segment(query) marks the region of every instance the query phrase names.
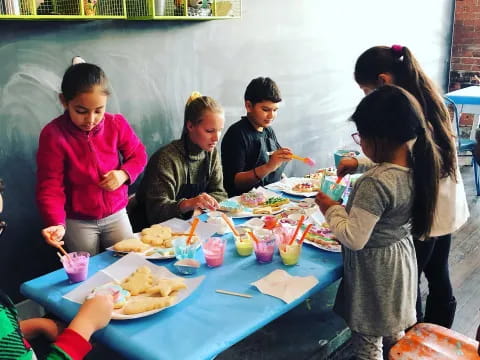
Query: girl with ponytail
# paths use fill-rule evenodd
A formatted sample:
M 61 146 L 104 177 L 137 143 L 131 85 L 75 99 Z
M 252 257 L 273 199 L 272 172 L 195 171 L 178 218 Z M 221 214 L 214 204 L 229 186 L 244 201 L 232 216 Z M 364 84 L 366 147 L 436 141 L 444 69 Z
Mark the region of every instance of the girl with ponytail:
M 407 47 L 398 45 L 391 46 L 376 46 L 366 50 L 356 61 L 354 76 L 361 89 L 367 94 L 379 86 L 386 84 L 394 84 L 403 88 L 413 95 L 420 105 L 424 116 L 428 124 L 427 128 L 439 150 L 441 155 L 441 165 L 439 177 L 439 190 L 433 225 L 425 238 L 414 238 L 418 270 L 418 285 L 423 271 L 428 282 L 429 293 L 426 302 L 425 313 L 423 313 L 419 286 L 416 306 L 418 323 L 424 321 L 450 328 L 454 319 L 456 304 L 452 289 L 449 273 L 448 262 L 452 233 L 467 221 L 469 214 L 462 178 L 458 167 L 454 133 L 452 129 L 450 116 L 441 96 L 433 83 L 424 72 L 416 59 Z M 346 159 L 339 167 L 338 172 L 342 174 L 355 171 L 358 165 L 356 159 Z
M 383 359 L 382 351 L 387 354 L 391 346 L 403 335 L 403 331 L 416 322 L 415 304 L 416 300 L 417 269 L 412 234 L 418 238 L 428 236 L 431 230 L 437 199 L 440 165 L 440 159 L 437 148 L 430 135 L 420 106 L 413 96 L 397 86 L 387 85 L 372 92 L 361 101 L 351 118 L 358 130 L 357 137 L 364 153 L 375 164 L 358 179 L 345 208 L 320 191 L 315 200 L 335 235 L 342 244 L 344 274 L 336 298 L 334 310 L 345 319 L 352 331 L 352 347 L 354 359 Z
M 138 231 L 147 226 L 161 222 L 174 217 L 188 218 L 202 210 L 216 210 L 220 201 L 224 200 L 227 196 L 223 186 L 223 177 L 220 157 L 216 147 L 224 126 L 224 111 L 220 104 L 211 97 L 203 96 L 197 92 L 193 92 L 187 101 L 184 113 L 184 124 L 181 138 L 172 142 L 160 149 L 149 159 L 144 176 L 135 195 L 135 203 L 129 206 L 129 213 L 134 229 Z

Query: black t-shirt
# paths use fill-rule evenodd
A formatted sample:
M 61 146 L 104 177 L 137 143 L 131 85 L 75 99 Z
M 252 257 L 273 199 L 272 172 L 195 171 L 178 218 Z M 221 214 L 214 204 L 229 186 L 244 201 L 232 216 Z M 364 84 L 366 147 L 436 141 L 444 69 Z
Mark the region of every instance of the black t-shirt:
M 251 170 L 268 162 L 269 158 L 268 152 L 275 151 L 281 147 L 277 140 L 274 130 L 270 127 L 264 128 L 262 132 L 257 131 L 245 116 L 241 120 L 230 126 L 223 138 L 221 146 L 221 153 L 224 178 L 224 186 L 229 196 L 238 195 L 243 192 L 236 189 L 234 183 L 234 178 L 237 173 Z M 275 171 L 269 174 L 255 186 L 263 186 L 280 180 L 285 164 L 284 164 Z

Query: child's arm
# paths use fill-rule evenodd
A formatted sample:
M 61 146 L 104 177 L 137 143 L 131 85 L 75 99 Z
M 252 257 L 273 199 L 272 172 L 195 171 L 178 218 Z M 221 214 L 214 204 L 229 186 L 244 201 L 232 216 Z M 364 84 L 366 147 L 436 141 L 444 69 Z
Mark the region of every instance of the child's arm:
M 329 197 L 320 192 L 316 197 L 316 201 L 324 215 L 331 229 L 339 241 L 351 250 L 361 250 L 367 243 L 375 226 L 380 218 L 388 202 L 388 197 L 384 190 L 376 180 L 370 177 L 359 180 L 353 201 L 349 213 L 341 206 L 331 203 L 333 201 Z
M 124 171 L 129 177 L 125 180 L 130 184 L 134 183 L 137 178 L 144 169 L 147 162 L 147 156 L 146 149 L 125 118 L 121 114 L 116 114 L 115 118 L 118 124 L 119 130 L 119 135 L 118 148 L 123 158 L 123 163 L 120 169 Z
M 49 341 L 54 341 L 62 331 L 64 327 L 58 323 L 50 319 L 46 318 L 33 318 L 25 320 L 19 322 L 20 328 L 23 335 L 27 340 L 31 340 L 40 335 L 44 335 Z
M 65 206 L 66 198 L 64 188 L 64 155 L 61 146 L 59 146 L 59 135 L 55 129 L 54 124 L 49 124 L 42 130 L 39 140 L 39 146 L 37 154 L 37 181 L 36 196 L 37 202 L 40 212 L 47 227 L 61 225 L 65 225 Z

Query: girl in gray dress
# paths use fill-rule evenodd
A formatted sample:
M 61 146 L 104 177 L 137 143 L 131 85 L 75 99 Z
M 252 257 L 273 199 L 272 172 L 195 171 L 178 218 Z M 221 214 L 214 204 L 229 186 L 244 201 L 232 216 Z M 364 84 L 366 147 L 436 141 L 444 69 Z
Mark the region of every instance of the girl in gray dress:
M 320 191 L 315 200 L 335 235 L 342 244 L 344 274 L 337 295 L 334 308 L 345 320 L 352 331 L 352 347 L 354 359 L 382 359 L 382 345 L 386 354 L 395 341 L 403 335 L 403 331 L 416 322 L 415 302 L 416 298 L 417 268 L 412 236 L 421 237 L 429 234 L 432 225 L 437 196 L 440 164 L 439 154 L 433 142 L 418 102 L 406 91 L 396 86 L 387 85 L 377 89 L 363 99 L 352 116 L 358 131 L 354 138 L 358 139 L 363 151 L 376 165 L 367 171 L 356 183 L 345 209 Z

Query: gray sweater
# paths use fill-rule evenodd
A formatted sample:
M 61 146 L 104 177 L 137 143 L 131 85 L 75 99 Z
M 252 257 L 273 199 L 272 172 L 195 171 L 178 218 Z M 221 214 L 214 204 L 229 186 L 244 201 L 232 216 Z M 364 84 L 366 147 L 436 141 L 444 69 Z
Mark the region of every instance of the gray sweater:
M 325 215 L 332 230 L 342 244 L 344 274 L 336 298 L 334 310 L 341 315 L 352 330 L 369 336 L 390 336 L 407 328 L 415 323 L 416 319 L 415 305 L 417 293 L 417 269 L 415 252 L 410 234 L 410 223 L 413 194 L 412 174 L 409 169 L 389 163 L 382 163 L 369 170 L 357 180 L 345 210 L 342 206 L 333 206 L 328 209 Z
M 187 156 L 183 140 L 176 140 L 157 151 L 149 160 L 142 180 L 136 194 L 136 199 L 139 206 L 144 206 L 148 223 L 153 224 L 167 220 L 174 217 L 183 217 L 178 205 L 183 199 L 176 199 L 182 185 L 187 183 L 187 175 L 188 167 L 186 161 Z M 188 154 L 190 173 L 190 183 L 194 184 L 207 181 L 207 193 L 219 201 L 226 199 L 227 195 L 223 187 L 223 178 L 220 158 L 216 147 L 210 155 L 187 139 Z

